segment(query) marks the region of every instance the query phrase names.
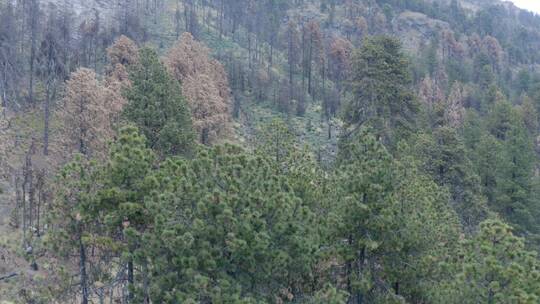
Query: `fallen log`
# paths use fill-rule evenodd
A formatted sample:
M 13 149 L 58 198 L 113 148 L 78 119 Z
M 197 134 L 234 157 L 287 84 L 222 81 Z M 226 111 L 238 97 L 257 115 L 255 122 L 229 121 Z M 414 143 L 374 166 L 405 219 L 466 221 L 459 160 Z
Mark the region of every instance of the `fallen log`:
M 18 273 L 10 273 L 12 274 L 8 274 L 6 275 L 0 276 L 0 281 L 8 279 L 14 277 L 18 275 Z

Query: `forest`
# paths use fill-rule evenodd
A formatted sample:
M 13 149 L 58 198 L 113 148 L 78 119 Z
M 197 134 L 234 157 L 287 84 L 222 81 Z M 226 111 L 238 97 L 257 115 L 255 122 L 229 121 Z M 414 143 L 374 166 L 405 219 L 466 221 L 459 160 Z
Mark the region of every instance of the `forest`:
M 500 0 L 0 0 L 0 304 L 132 304 L 136 303 L 207 304 L 295 303 L 310 304 L 540 304 L 540 16 Z

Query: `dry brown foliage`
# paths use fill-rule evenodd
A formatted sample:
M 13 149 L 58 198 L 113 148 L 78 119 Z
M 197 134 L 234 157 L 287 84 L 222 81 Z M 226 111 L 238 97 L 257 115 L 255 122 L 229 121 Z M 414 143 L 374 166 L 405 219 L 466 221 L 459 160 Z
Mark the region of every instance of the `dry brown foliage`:
M 419 86 L 419 90 L 418 94 L 419 100 L 429 107 L 431 108 L 433 105 L 439 102 L 444 99 L 444 94 L 442 90 L 431 77 L 427 76 L 421 82 Z
M 363 16 L 361 16 L 356 19 L 356 30 L 360 39 L 361 39 L 366 35 L 368 34 L 368 24 L 366 20 Z
M 447 59 L 449 57 L 457 59 L 459 59 L 463 57 L 465 52 L 464 48 L 461 44 L 461 43 L 456 40 L 454 32 L 446 30 L 444 30 L 441 35 L 442 35 L 443 58 Z
M 81 153 L 87 156 L 98 157 L 105 157 L 108 142 L 114 137 L 114 123 L 124 101 L 122 98 L 117 98 L 116 92 L 100 84 L 94 71 L 86 68 L 80 68 L 72 74 L 70 78 L 66 83 L 66 88 L 63 100 L 63 106 L 59 108 L 58 113 L 61 124 L 61 143 L 65 147 L 64 152 L 68 155 L 64 155 L 65 159 L 75 152 Z
M 495 69 L 498 69 L 502 63 L 503 57 L 503 50 L 499 42 L 496 38 L 493 37 L 488 35 L 489 36 L 484 37 L 483 41 L 482 42 L 483 51 L 488 55 L 492 63 L 492 67 Z
M 339 37 L 336 37 L 330 44 L 329 52 L 330 72 L 334 79 L 338 82 L 338 86 L 341 81 L 347 78 L 350 70 L 352 52 L 354 47 L 350 41 Z
M 126 65 L 130 65 L 138 62 L 138 48 L 134 41 L 123 35 L 122 34 L 107 50 L 108 57 L 112 67 L 116 66 L 117 64 Z
M 4 177 L 8 174 L 10 165 L 9 162 L 10 151 L 13 145 L 13 140 L 10 128 L 10 125 L 7 114 L 5 108 L 4 110 L 0 104 L 0 179 Z
M 194 128 L 198 133 L 203 144 L 211 144 L 229 135 L 231 131 L 231 95 L 226 72 L 221 63 L 211 57 L 209 50 L 206 46 L 195 40 L 191 34 L 185 32 L 176 44 L 168 53 L 164 61 L 171 75 L 181 83 L 183 93 L 191 110 Z
M 103 92 L 102 97 L 108 108 L 109 114 L 110 124 L 114 126 L 119 121 L 119 116 L 125 104 L 127 104 L 127 100 L 124 96 L 124 92 L 131 86 L 131 82 L 129 78 L 128 67 L 139 62 L 139 50 L 135 42 L 127 37 L 122 35 L 107 49 L 107 52 L 110 64 L 107 68 L 107 72 L 103 84 Z
M 462 83 L 456 81 L 452 86 L 448 97 L 446 101 L 444 112 L 444 120 L 446 125 L 457 128 L 461 126 L 464 120 L 465 114 L 465 109 L 464 105 L 470 94 L 470 89 Z

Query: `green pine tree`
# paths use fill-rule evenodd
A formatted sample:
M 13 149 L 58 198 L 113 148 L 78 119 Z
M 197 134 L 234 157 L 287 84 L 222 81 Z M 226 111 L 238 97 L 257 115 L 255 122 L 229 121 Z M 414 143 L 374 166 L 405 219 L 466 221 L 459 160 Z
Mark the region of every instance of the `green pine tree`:
M 367 124 L 372 126 L 379 135 L 383 136 L 386 142 L 390 142 L 391 138 L 404 131 L 416 129 L 416 118 L 419 108 L 411 87 L 411 76 L 409 70 L 409 64 L 402 50 L 400 42 L 396 39 L 384 36 L 367 38 L 361 48 L 354 53 L 352 64 L 351 87 L 353 95 L 344 106 L 344 120 L 349 127 L 356 128 L 361 125 Z
M 510 226 L 498 220 L 489 219 L 480 225 L 480 231 L 472 239 L 462 240 L 460 249 L 451 256 L 444 268 L 456 269 L 454 275 L 449 274 L 444 282 L 432 290 L 432 303 L 462 303 L 466 304 L 481 303 L 523 303 L 530 304 L 537 303 L 540 299 L 540 266 L 535 252 L 527 251 L 525 247 L 524 240 L 514 235 Z
M 102 178 L 103 188 L 97 193 L 99 216 L 103 218 L 108 230 L 106 235 L 115 242 L 115 246 L 121 254 L 121 259 L 127 267 L 127 280 L 130 288 L 129 295 L 130 301 L 134 301 L 136 296 L 145 296 L 149 292 L 145 290 L 135 296 L 135 287 L 143 284 L 146 279 L 146 259 L 139 254 L 141 247 L 141 235 L 150 224 L 148 216 L 149 212 L 146 208 L 144 202 L 145 197 L 155 184 L 146 178 L 150 175 L 156 157 L 153 151 L 146 147 L 146 139 L 141 135 L 136 127 L 127 126 L 120 129 L 118 138 L 110 148 L 109 161 L 103 165 Z M 141 274 L 137 279 L 136 274 L 137 270 Z
M 86 160 L 81 155 L 77 155 L 72 162 L 66 165 L 57 176 L 54 200 L 50 206 L 48 221 L 48 229 L 45 241 L 52 256 L 59 259 L 58 268 L 53 270 L 59 275 L 60 282 L 50 287 L 57 294 L 66 294 L 74 297 L 79 296 L 82 304 L 88 304 L 93 295 L 94 283 L 103 279 L 108 276 L 107 269 L 102 268 L 101 255 L 89 256 L 93 249 L 100 248 L 99 228 L 99 220 L 96 214 L 94 194 L 100 189 L 99 174 L 96 164 Z M 74 285 L 73 277 L 77 278 Z
M 144 255 L 149 259 L 150 288 L 152 301 L 162 303 L 246 303 L 282 301 L 305 297 L 314 282 L 313 276 L 320 244 L 314 212 L 295 194 L 287 176 L 282 174 L 272 160 L 273 156 L 265 157 L 249 154 L 234 146 L 218 146 L 211 149 L 203 149 L 190 161 L 175 159 L 167 160 L 156 173 L 154 178 L 160 185 L 147 200 L 147 209 L 153 222 L 153 228 L 144 235 Z
M 418 170 L 418 163 L 412 157 L 405 157 L 398 161 L 392 158 L 381 143 L 364 128 L 361 128 L 355 140 L 341 147 L 348 153 L 342 153 L 336 173 L 334 190 L 328 199 L 332 200 L 334 206 L 331 210 L 329 227 L 336 253 L 343 265 L 343 275 L 347 293 L 351 295 L 349 301 L 361 303 L 401 303 L 406 300 L 420 301 L 425 297 L 430 286 L 430 274 L 436 267 L 438 259 L 444 256 L 457 238 L 459 227 L 457 216 L 448 206 L 449 198 L 445 191 Z
M 170 155 L 188 155 L 193 149 L 195 136 L 192 127 L 189 109 L 181 93 L 179 84 L 169 76 L 155 51 L 149 48 L 142 48 L 139 55 L 139 62 L 131 67 L 130 74 L 131 87 L 126 92 L 128 103 L 124 109 L 124 116 L 136 125 L 148 140 L 149 146 L 165 156 Z
M 451 195 L 450 199 L 455 209 L 459 213 L 463 223 L 467 229 L 473 229 L 486 215 L 487 211 L 484 198 L 481 192 L 480 181 L 478 176 L 469 157 L 463 140 L 455 128 L 448 127 L 442 127 L 433 131 L 433 134 L 420 134 L 415 138 L 413 150 L 408 153 L 420 159 L 424 172 L 428 173 L 438 185 L 449 189 Z

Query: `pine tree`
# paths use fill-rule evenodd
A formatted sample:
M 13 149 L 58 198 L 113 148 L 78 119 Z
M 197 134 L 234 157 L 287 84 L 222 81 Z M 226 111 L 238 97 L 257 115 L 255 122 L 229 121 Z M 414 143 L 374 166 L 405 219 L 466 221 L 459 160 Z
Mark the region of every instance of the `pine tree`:
M 146 280 L 146 261 L 137 254 L 141 245 L 141 234 L 148 226 L 148 211 L 145 207 L 144 198 L 151 188 L 146 179 L 150 174 L 155 158 L 154 152 L 146 147 L 146 139 L 140 135 L 138 129 L 132 126 L 127 126 L 120 129 L 118 139 L 111 147 L 109 153 L 109 160 L 103 169 L 102 181 L 103 187 L 97 196 L 96 209 L 100 210 L 99 214 L 108 228 L 107 236 L 112 240 L 117 242 L 121 249 L 123 262 L 127 265 L 127 281 L 129 285 L 129 300 L 134 302 L 135 296 L 134 292 L 136 284 L 136 270 L 139 270 L 142 283 Z M 143 290 L 143 298 L 147 297 L 148 290 Z
M 170 49 L 165 60 L 165 65 L 175 79 L 179 81 L 182 87 L 182 91 L 190 108 L 193 121 L 193 126 L 202 144 L 208 144 L 221 140 L 231 133 L 231 95 L 226 72 L 221 63 L 211 57 L 209 49 L 200 42 L 196 41 L 189 33 L 184 33 L 174 47 Z
M 61 170 L 57 179 L 55 191 L 55 198 L 51 204 L 48 221 L 49 227 L 47 234 L 46 243 L 54 257 L 59 258 L 61 262 L 57 265 L 55 271 L 60 274 L 61 283 L 51 288 L 63 293 L 67 293 L 75 297 L 79 294 L 82 304 L 88 304 L 92 297 L 93 283 L 97 280 L 99 260 L 100 256 L 90 255 L 91 249 L 97 245 L 95 236 L 97 219 L 94 213 L 90 212 L 94 207 L 94 196 L 99 187 L 97 166 L 93 163 L 87 161 L 79 155 Z M 78 277 L 77 283 L 73 285 L 72 276 Z
M 139 59 L 139 51 L 137 46 L 134 41 L 123 35 L 116 39 L 114 43 L 107 49 L 107 53 L 109 61 L 110 66 L 114 67 L 119 64 L 124 66 L 128 66 L 133 65 L 138 63 Z
M 81 68 L 73 73 L 67 82 L 63 102 L 63 106 L 57 111 L 61 122 L 61 137 L 59 140 L 64 147 L 65 158 L 69 158 L 69 154 L 76 152 L 84 155 L 88 157 L 99 157 L 105 155 L 107 150 L 107 145 L 114 135 L 114 130 L 111 121 L 118 114 L 119 108 L 117 104 L 118 100 L 106 98 L 106 90 L 98 81 L 95 72 L 89 69 Z
M 194 135 L 192 130 L 190 114 L 184 98 L 177 82 L 170 77 L 154 50 L 147 48 L 142 48 L 139 55 L 139 63 L 130 68 L 130 76 L 131 86 L 126 93 L 128 103 L 124 108 L 124 114 L 126 118 L 134 123 L 146 137 L 151 148 L 157 150 L 162 155 L 185 155 L 190 153 L 193 148 Z
M 495 174 L 493 187 L 487 189 L 492 194 L 490 203 L 494 209 L 508 221 L 518 227 L 517 231 L 522 233 L 526 230 L 533 232 L 537 231 L 535 218 L 538 212 L 537 204 L 538 200 L 533 179 L 535 164 L 535 153 L 532 139 L 525 125 L 522 113 L 505 101 L 498 101 L 492 108 L 488 117 L 488 130 L 496 140 L 496 144 L 500 147 L 497 154 L 497 159 L 493 159 L 486 170 L 490 170 L 491 174 Z
M 501 170 L 498 180 L 498 190 L 495 197 L 496 208 L 507 218 L 509 222 L 514 223 L 529 231 L 538 231 L 536 217 L 538 210 L 537 199 L 534 194 L 532 181 L 535 161 L 535 154 L 532 146 L 532 142 L 525 127 L 521 121 L 517 121 L 511 128 L 508 134 L 508 138 L 504 143 L 503 153 L 504 157 L 503 162 L 499 163 Z M 520 228 L 519 232 L 523 232 Z
M 450 205 L 450 193 L 443 187 L 436 184 L 429 175 L 422 173 L 418 160 L 413 157 L 405 155 L 395 162 L 394 169 L 396 173 L 396 185 L 393 195 L 396 201 L 395 210 L 395 221 L 399 228 L 389 238 L 396 237 L 393 241 L 396 245 L 391 252 L 383 257 L 386 277 L 394 292 L 402 296 L 410 303 L 416 303 L 425 302 L 430 292 L 434 287 L 433 282 L 439 280 L 439 263 L 455 250 L 462 228 L 458 214 Z M 406 149 L 402 145 L 401 149 Z
M 340 203 L 335 215 L 336 221 L 339 220 L 340 224 L 335 226 L 335 239 L 345 239 L 347 242 L 337 248 L 339 254 L 344 257 L 346 284 L 347 291 L 350 295 L 350 300 L 362 303 L 373 282 L 367 260 L 369 256 L 373 256 L 380 245 L 381 234 L 391 226 L 391 219 L 384 213 L 391 208 L 392 204 L 390 193 L 392 189 L 392 179 L 390 167 L 390 156 L 385 150 L 383 146 L 367 133 L 367 130 L 363 129 L 358 137 L 359 143 L 349 143 L 347 148 L 340 148 L 341 158 L 344 163 L 338 172 L 337 180 L 344 192 L 344 195 L 335 195 L 338 197 L 342 196 L 344 201 Z M 372 221 L 372 225 L 365 225 Z M 372 220 L 379 217 L 377 221 Z
M 333 199 L 334 207 L 329 215 L 330 221 L 329 227 L 335 248 L 343 267 L 346 290 L 351 296 L 349 301 L 364 303 L 382 301 L 399 302 L 405 300 L 419 301 L 426 296 L 431 284 L 430 277 L 439 260 L 446 254 L 456 240 L 459 230 L 457 215 L 447 207 L 448 195 L 425 175 L 420 172 L 413 158 L 407 156 L 400 161 L 394 160 L 381 143 L 363 127 L 355 140 L 347 145 L 347 153 L 342 153 L 336 173 L 334 189 L 329 199 Z
M 452 255 L 448 266 L 457 268 L 456 274 L 452 277 L 448 277 L 441 285 L 432 290 L 433 296 L 432 301 L 436 303 L 500 303 L 537 303 L 540 298 L 540 267 L 535 252 L 526 251 L 523 239 L 515 236 L 509 226 L 499 220 L 490 219 L 480 224 L 480 231 L 471 240 L 462 240 L 460 249 Z
M 473 165 L 465 147 L 463 140 L 455 129 L 448 127 L 442 127 L 433 131 L 433 134 L 422 134 L 413 140 L 415 142 L 413 155 L 416 155 L 421 161 L 423 168 L 436 182 L 439 186 L 448 187 L 451 195 L 451 201 L 455 209 L 460 215 L 464 224 L 466 229 L 471 229 L 477 225 L 486 215 L 487 210 L 485 203 L 485 199 L 482 195 L 478 176 L 474 170 Z
M 411 88 L 411 78 L 408 67 L 408 63 L 403 53 L 399 40 L 383 36 L 367 39 L 361 48 L 355 52 L 352 62 L 351 85 L 353 96 L 345 106 L 344 111 L 344 119 L 347 125 L 354 128 L 366 124 L 373 126 L 378 133 L 389 143 L 392 135 L 397 130 L 403 131 L 415 129 L 418 106 Z
M 537 109 L 532 99 L 526 95 L 523 95 L 521 98 L 522 101 L 520 109 L 525 125 L 531 136 L 533 136 L 538 133 L 539 129 L 539 114 Z
M 151 279 L 151 298 L 153 302 L 167 303 L 224 302 L 245 303 L 275 301 L 289 301 L 302 298 L 309 285 L 316 263 L 315 255 L 319 247 L 314 214 L 294 192 L 289 185 L 288 178 L 277 171 L 269 159 L 249 154 L 236 147 L 226 145 L 200 151 L 192 161 L 168 160 L 154 177 L 160 185 L 146 203 L 154 223 L 154 229 L 145 235 L 144 254 L 149 258 Z

